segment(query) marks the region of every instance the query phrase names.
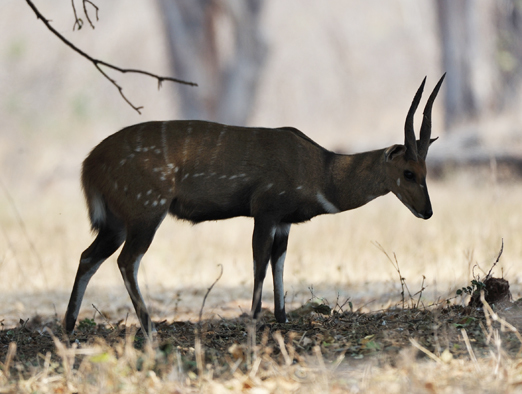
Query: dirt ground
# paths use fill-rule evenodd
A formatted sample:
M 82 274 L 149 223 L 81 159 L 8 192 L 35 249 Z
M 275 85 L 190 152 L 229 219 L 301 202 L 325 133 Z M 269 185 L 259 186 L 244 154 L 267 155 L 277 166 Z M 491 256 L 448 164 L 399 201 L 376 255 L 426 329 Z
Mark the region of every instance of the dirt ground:
M 251 371 L 254 359 L 262 360 L 257 364 L 256 375 L 260 380 L 274 375 L 274 368 L 295 365 L 301 367 L 301 382 L 311 378 L 306 369 L 321 362 L 330 367 L 334 365 L 340 372 L 364 361 L 378 367 L 392 366 L 407 362 L 419 363 L 424 359 L 447 364 L 456 360 L 485 359 L 495 354 L 516 360 L 522 352 L 522 337 L 513 330 L 522 328 L 521 310 L 518 302 L 505 303 L 498 307 L 468 307 L 449 305 L 444 301 L 436 305 L 396 306 L 383 310 L 368 312 L 353 310 L 350 302 L 330 306 L 314 300 L 291 312 L 289 322 L 285 324 L 276 323 L 272 314 L 266 310 L 256 325 L 248 316 L 197 321 L 156 321 L 157 334 L 154 341 L 155 357 L 149 368 L 162 378 L 169 374 L 173 365 L 186 376 L 200 376 L 211 371 L 213 381 L 228 381 L 239 373 L 247 374 Z M 81 370 L 82 363 L 94 356 L 88 350 L 102 343 L 105 348 L 116 352 L 126 343 L 139 350 L 145 351 L 147 342 L 135 325 L 120 321 L 106 320 L 100 323 L 88 318 L 79 321 L 75 333 L 68 337 L 63 332 L 60 321 L 51 316 L 33 316 L 25 321 L 21 319 L 17 327 L 0 331 L 0 371 L 29 381 L 43 364 L 61 363 L 66 348 L 77 351 L 71 359 L 71 368 Z M 343 387 L 342 373 L 330 382 L 333 387 Z M 13 342 L 17 347 L 13 353 Z

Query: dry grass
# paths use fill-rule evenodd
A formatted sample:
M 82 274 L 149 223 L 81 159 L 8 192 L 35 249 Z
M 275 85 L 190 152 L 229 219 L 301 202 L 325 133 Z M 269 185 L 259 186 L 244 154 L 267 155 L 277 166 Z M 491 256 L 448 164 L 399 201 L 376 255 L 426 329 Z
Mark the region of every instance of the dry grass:
M 457 307 L 394 309 L 372 313 L 345 312 L 337 305 L 331 317 L 309 311 L 293 316 L 289 324 L 277 324 L 269 313 L 264 315 L 256 330 L 248 318 L 206 321 L 200 326 L 188 322 L 160 323 L 155 341 L 152 345 L 135 333 L 135 328 L 119 323 L 98 325 L 88 320 L 81 321 L 76 333 L 69 338 L 62 337 L 61 328 L 56 321 L 36 319 L 22 324 L 17 328 L 0 332 L 0 357 L 4 360 L 0 367 L 0 381 L 3 392 L 153 392 L 241 392 L 252 389 L 258 392 L 374 392 L 381 389 L 392 393 L 415 392 L 511 392 L 520 386 L 521 364 L 518 359 L 522 346 L 520 334 L 507 330 L 515 328 L 486 305 L 486 312 L 477 309 Z M 521 315 L 516 305 L 503 312 L 508 315 Z

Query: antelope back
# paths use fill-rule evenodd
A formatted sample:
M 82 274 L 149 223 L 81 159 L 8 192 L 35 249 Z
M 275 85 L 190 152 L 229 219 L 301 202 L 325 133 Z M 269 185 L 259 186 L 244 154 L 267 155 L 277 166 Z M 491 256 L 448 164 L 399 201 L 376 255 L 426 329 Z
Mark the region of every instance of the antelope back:
M 84 162 L 82 180 L 92 219 L 99 216 L 95 197 L 102 195 L 105 202 L 116 215 L 126 221 L 134 221 L 169 209 L 175 216 L 195 222 L 220 219 L 237 216 L 255 216 L 258 210 L 283 209 L 285 201 L 291 200 L 296 190 L 315 189 L 315 184 L 324 178 L 323 158 L 326 151 L 297 130 L 289 128 L 273 129 L 241 128 L 200 121 L 168 121 L 143 123 L 126 128 L 108 137 L 95 148 Z

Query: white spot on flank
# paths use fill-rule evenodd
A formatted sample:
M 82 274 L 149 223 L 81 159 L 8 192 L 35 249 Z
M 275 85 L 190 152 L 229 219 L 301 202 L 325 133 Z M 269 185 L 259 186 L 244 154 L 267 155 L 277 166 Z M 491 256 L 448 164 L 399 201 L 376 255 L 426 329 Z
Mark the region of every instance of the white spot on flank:
M 152 193 L 152 189 L 150 189 L 147 191 L 147 195 L 150 195 Z
M 138 201 L 141 197 L 141 193 L 138 193 L 136 197 L 137 197 L 137 199 Z
M 114 189 L 117 190 L 118 188 L 118 184 L 116 181 L 114 184 Z
M 230 180 L 234 179 L 238 177 L 237 175 L 233 175 L 229 177 L 229 181 Z
M 167 166 L 169 169 L 173 169 L 174 167 L 174 165 L 172 163 L 168 163 Z
M 179 170 L 179 167 L 175 167 L 174 171 L 176 174 Z
M 158 205 L 158 201 L 153 201 L 152 206 L 155 207 Z
M 148 200 L 144 202 L 144 204 L 146 207 L 149 203 L 149 200 Z
M 186 179 L 190 174 L 186 173 L 188 174 L 185 174 L 182 180 L 182 181 Z
M 225 175 L 223 175 L 218 178 L 220 179 L 224 179 L 228 177 Z
M 281 195 L 282 195 L 286 193 L 287 192 L 283 191 L 278 194 Z
M 272 188 L 273 187 L 273 183 L 269 183 L 266 187 L 266 190 L 268 190 Z
M 126 184 L 123 189 L 125 193 L 126 192 L 128 191 L 128 187 Z
M 336 213 L 341 211 L 323 196 L 320 192 L 317 192 L 316 196 L 317 200 L 325 211 L 328 213 Z
M 299 186 L 295 189 L 297 190 L 301 190 L 303 187 L 304 186 Z
M 120 166 L 123 166 L 125 164 L 126 160 L 127 159 L 122 159 L 120 162 Z
M 161 150 L 160 149 L 156 149 L 153 151 L 157 154 L 160 154 L 161 152 Z
M 160 204 L 162 205 L 166 205 L 165 204 L 167 200 L 164 198 L 160 200 Z
M 418 185 L 423 189 L 425 188 L 425 186 L 421 184 Z
M 400 178 L 398 178 L 397 181 L 397 186 L 400 186 Z
M 143 147 L 142 150 L 143 152 L 147 152 L 148 150 L 148 148 L 147 147 Z

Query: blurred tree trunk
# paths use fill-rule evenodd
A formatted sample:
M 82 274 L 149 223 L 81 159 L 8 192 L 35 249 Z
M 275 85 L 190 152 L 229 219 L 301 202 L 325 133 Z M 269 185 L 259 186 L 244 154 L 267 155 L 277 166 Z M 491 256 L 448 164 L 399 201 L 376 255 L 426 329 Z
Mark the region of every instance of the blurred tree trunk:
M 445 95 L 446 128 L 450 129 L 461 124 L 477 119 L 481 116 L 502 109 L 512 96 L 515 84 L 520 74 L 522 55 L 521 45 L 519 37 L 522 30 L 520 0 L 512 1 L 436 0 L 444 69 L 447 73 Z
M 198 83 L 198 88 L 177 87 L 179 94 L 181 116 L 190 119 L 203 119 L 238 125 L 246 125 L 255 99 L 257 85 L 262 70 L 266 49 L 260 33 L 262 0 L 158 0 L 163 16 L 165 30 L 169 40 L 171 62 L 174 75 Z

